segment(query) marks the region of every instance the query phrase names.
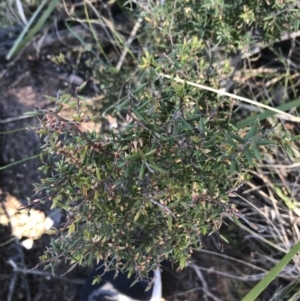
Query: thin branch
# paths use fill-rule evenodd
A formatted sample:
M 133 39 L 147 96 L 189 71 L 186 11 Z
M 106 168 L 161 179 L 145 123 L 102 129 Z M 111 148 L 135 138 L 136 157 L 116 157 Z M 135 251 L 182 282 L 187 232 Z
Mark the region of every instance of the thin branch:
M 151 198 L 149 198 L 152 203 L 158 206 L 163 209 L 163 210 L 167 212 L 173 216 L 175 219 L 175 215 L 174 214 L 168 207 L 161 204 L 157 202 Z
M 209 268 L 198 266 L 199 269 L 205 271 L 209 273 L 213 273 L 224 276 L 228 278 L 229 278 L 242 281 L 256 281 L 260 280 L 266 276 L 267 272 L 266 273 L 254 274 L 256 275 L 239 276 L 223 272 Z M 187 266 L 190 267 L 190 265 Z
M 52 275 L 52 273 L 47 272 L 39 270 L 30 270 L 19 268 L 17 266 L 13 260 L 9 259 L 8 262 L 12 267 L 14 272 L 26 275 L 36 275 L 41 276 L 47 278 L 58 279 L 62 281 L 78 285 L 82 285 L 86 282 L 85 281 L 84 279 L 71 279 L 57 275 Z
M 121 55 L 118 63 L 116 67 L 116 68 L 118 71 L 120 70 L 123 63 L 128 52 L 128 48 L 131 43 L 132 43 L 136 36 L 137 32 L 140 27 L 142 22 L 142 18 L 138 18 L 138 19 L 133 28 L 130 34 L 130 36 L 126 42 L 125 45 L 124 49 Z

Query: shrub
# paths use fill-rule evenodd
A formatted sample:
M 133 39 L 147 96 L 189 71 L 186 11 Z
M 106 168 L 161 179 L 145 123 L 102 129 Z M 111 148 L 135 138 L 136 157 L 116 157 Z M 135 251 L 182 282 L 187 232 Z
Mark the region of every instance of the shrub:
M 79 125 L 88 118 L 80 111 L 84 104 L 78 105 L 77 115 L 71 120 L 65 120 L 59 113 L 60 104 L 69 102 L 71 96 L 63 95 L 56 101 L 56 111 L 40 112 L 46 114 L 38 131 L 46 136 L 43 148 L 44 166 L 40 168 L 51 175 L 36 186 L 37 191 L 46 190 L 53 207 L 63 208 L 67 214 L 67 223 L 57 232 L 59 236 L 54 239 L 42 259 L 49 261 L 51 266 L 62 257 L 76 264 L 91 264 L 94 259 L 104 259 L 110 268 L 118 268 L 131 273 L 138 270 L 143 276 L 166 258 L 178 262 L 183 268 L 191 255 L 193 246 L 199 246 L 202 236 L 218 229 L 222 218 L 222 211 L 231 208 L 227 204 L 229 194 L 248 178 L 247 171 L 263 158 L 265 152 L 273 152 L 275 144 L 288 148 L 289 136 L 282 137 L 272 126 L 255 118 L 250 126 L 237 127 L 240 112 L 232 98 L 201 89 L 197 85 L 202 84 L 214 89 L 220 89 L 220 80 L 234 72 L 228 60 L 234 54 L 250 50 L 257 39 L 252 33 L 258 31 L 263 42 L 270 43 L 280 36 L 284 31 L 298 28 L 298 24 L 289 25 L 291 20 L 295 21 L 295 1 L 269 4 L 263 1 L 237 1 L 233 3 L 224 1 L 167 1 L 163 6 L 144 7 L 138 12 L 147 22 L 142 31 L 146 34 L 140 39 L 147 49 L 140 63 L 140 75 L 134 84 L 136 91 L 127 86 L 127 97 L 114 108 L 114 116 L 126 116 L 126 123 L 110 133 L 94 133 L 84 132 Z M 281 12 L 291 9 L 291 14 Z M 79 103 L 79 95 L 75 104 Z

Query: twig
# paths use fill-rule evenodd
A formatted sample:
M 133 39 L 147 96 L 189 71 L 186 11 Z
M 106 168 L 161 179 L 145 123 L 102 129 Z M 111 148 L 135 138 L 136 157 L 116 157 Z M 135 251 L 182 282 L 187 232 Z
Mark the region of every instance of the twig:
M 136 36 L 136 34 L 141 25 L 142 21 L 142 18 L 138 18 L 138 19 L 133 28 L 130 34 L 130 36 L 126 42 L 125 45 L 124 49 L 121 55 L 118 63 L 116 67 L 116 68 L 118 71 L 120 70 L 123 63 L 128 52 L 128 48 L 129 46 L 135 38 Z
M 204 295 L 204 299 L 208 301 L 207 295 L 208 289 L 207 283 L 204 278 L 202 273 L 198 266 L 197 266 L 194 264 L 190 264 L 189 267 L 191 267 L 197 275 L 202 284 L 203 290 L 204 291 L 207 293 Z
M 12 277 L 11 282 L 10 280 L 9 290 L 8 294 L 7 301 L 11 301 L 13 296 L 13 293 L 15 289 L 17 278 L 17 274 L 14 274 Z
M 11 259 L 9 259 L 7 263 L 11 265 L 13 269 L 13 274 L 10 283 L 9 287 L 9 291 L 7 301 L 11 301 L 13 296 L 16 285 L 17 280 L 19 275 L 16 273 L 15 269 L 17 266 L 15 262 Z M 30 291 L 29 288 L 28 283 L 26 278 L 22 275 L 21 277 L 22 283 L 22 287 L 25 292 L 25 295 L 24 300 L 29 301 L 31 301 Z M 19 253 L 18 256 L 20 259 L 20 264 L 22 265 L 26 264 L 24 262 L 24 255 L 18 239 L 14 240 L 16 248 L 16 249 L 18 252 Z
M 261 50 L 266 48 L 270 46 L 271 45 L 263 42 L 256 44 L 254 49 L 248 52 L 246 52 L 241 55 L 241 59 L 245 59 L 250 57 L 251 56 L 260 52 Z M 293 33 L 285 33 L 279 38 L 274 41 L 274 43 L 282 42 L 291 39 L 295 39 L 295 38 L 300 36 L 300 30 Z
M 151 198 L 150 197 L 150 201 L 161 208 L 166 211 L 170 214 L 175 218 L 175 215 L 174 214 L 168 207 L 161 204 L 157 202 Z
M 285 169 L 298 169 L 300 166 L 300 162 L 295 162 L 297 163 L 287 164 L 271 164 L 273 163 L 269 164 L 257 164 L 258 167 L 263 167 L 272 168 L 276 169 L 274 168 Z
M 57 275 L 52 275 L 52 273 L 46 272 L 39 270 L 30 270 L 19 268 L 17 266 L 13 260 L 9 259 L 8 262 L 12 267 L 14 271 L 16 274 L 18 273 L 26 275 L 36 275 L 44 277 L 50 277 L 48 278 L 58 279 L 62 281 L 78 285 L 82 285 L 86 282 L 85 281 L 84 279 L 71 279 Z
M 254 275 L 238 276 L 231 274 L 223 272 L 209 268 L 198 266 L 199 269 L 205 271 L 209 273 L 213 273 L 227 277 L 233 279 L 243 281 L 256 281 L 260 280 L 265 277 L 265 275 L 268 273 L 261 273 Z

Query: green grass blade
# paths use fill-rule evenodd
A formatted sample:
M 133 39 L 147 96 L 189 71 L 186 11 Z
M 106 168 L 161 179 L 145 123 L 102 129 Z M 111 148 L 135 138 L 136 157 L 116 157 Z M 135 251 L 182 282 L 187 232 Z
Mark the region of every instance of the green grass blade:
M 1 167 L 0 166 L 0 171 L 13 166 L 24 162 L 27 161 L 31 160 L 32 159 L 38 158 L 40 155 L 41 154 L 37 154 L 32 156 L 31 156 L 20 160 L 6 165 Z
M 258 119 L 260 121 L 273 116 L 278 113 L 272 111 L 266 111 L 259 114 L 254 115 L 239 122 L 236 125 L 237 128 L 243 128 L 252 124 Z M 276 109 L 283 111 L 286 111 L 296 107 L 299 107 L 300 105 L 300 99 L 295 99 L 297 100 L 294 100 L 276 107 Z
M 89 15 L 86 3 L 84 1 L 84 10 L 86 17 L 87 22 L 94 39 L 95 43 L 96 41 L 97 46 L 101 53 L 104 57 L 106 60 L 109 65 L 110 63 L 110 61 L 103 49 L 100 42 L 99 41 L 96 33 L 92 23 L 89 17 Z
M 0 131 L 0 135 L 10 134 L 13 133 L 23 131 L 28 129 L 28 127 L 22 127 L 24 128 L 20 128 L 12 130 L 1 132 Z
M 292 259 L 300 250 L 300 241 L 299 241 L 271 270 L 269 272 L 249 293 L 241 300 L 244 301 L 251 301 L 256 300 L 256 299 L 259 295 L 278 275 L 281 271 L 281 270 L 285 268 Z
M 60 0 L 52 0 L 45 11 L 43 13 L 39 19 L 30 31 L 29 32 L 30 27 L 36 19 L 38 15 L 48 1 L 44 0 L 40 5 L 32 16 L 28 23 L 24 28 L 20 35 L 7 55 L 6 58 L 8 60 L 15 54 L 23 48 L 31 41 L 34 36 L 40 29 L 43 25 L 49 16 L 55 8 L 59 1 Z M 26 35 L 27 31 L 28 33 L 26 37 Z
M 24 28 L 23 30 L 15 42 L 13 46 L 10 50 L 6 57 L 7 60 L 9 60 L 15 53 L 20 46 L 24 37 L 37 16 L 44 6 L 46 4 L 47 0 L 44 0 L 40 5 Z

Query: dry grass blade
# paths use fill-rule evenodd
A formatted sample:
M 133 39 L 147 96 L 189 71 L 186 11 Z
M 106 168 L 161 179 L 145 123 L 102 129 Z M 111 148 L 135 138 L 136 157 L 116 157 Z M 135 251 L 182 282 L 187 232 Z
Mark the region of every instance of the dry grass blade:
M 171 76 L 166 74 L 160 73 L 159 76 L 163 78 L 167 78 L 176 82 L 185 84 L 192 86 L 209 91 L 210 91 L 222 96 L 226 96 L 235 99 L 248 103 L 249 103 L 276 113 L 279 114 L 281 119 L 288 120 L 296 122 L 300 122 L 300 118 L 284 112 L 275 108 L 268 106 L 253 100 L 230 93 L 226 92 L 222 90 L 219 90 L 199 84 L 190 81 L 186 81 L 176 77 L 175 78 Z
M 20 0 L 16 0 L 16 4 L 19 15 L 21 19 L 25 26 L 28 22 L 24 13 L 23 7 L 21 2 Z

